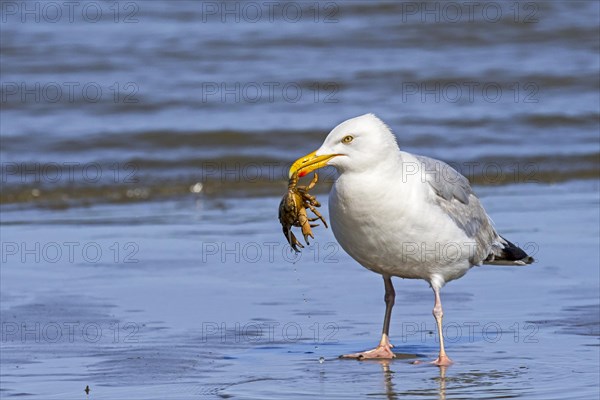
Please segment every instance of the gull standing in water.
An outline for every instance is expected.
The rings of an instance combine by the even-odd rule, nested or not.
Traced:
[[[427,280],[434,293],[433,315],[436,321],[440,347],[438,358],[432,363],[443,366],[453,363],[445,352],[442,331],[443,313],[439,290],[449,281],[460,278],[473,266],[484,264],[523,265],[532,263],[533,259],[522,250],[498,234],[480,202],[473,192],[467,179],[448,165],[438,160],[401,151],[391,130],[372,113],[344,121],[331,131],[319,149],[295,161],[290,169],[290,177],[297,171],[300,177],[324,166],[335,166],[339,175],[329,195],[329,211],[332,230],[341,247],[364,267],[383,276],[386,307],[382,335],[379,345],[373,350],[341,356],[356,359],[395,358],[389,339],[389,328],[392,308],[395,300],[395,293],[391,278],[396,277]]]

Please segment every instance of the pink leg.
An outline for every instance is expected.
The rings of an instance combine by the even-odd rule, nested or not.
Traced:
[[[378,346],[374,349],[367,351],[356,353],[342,355],[340,358],[348,358],[361,360],[368,359],[391,359],[395,357],[395,356],[391,349],[394,346],[390,344],[388,336],[384,333],[382,337]]]
[[[368,351],[343,355],[340,358],[349,358],[362,360],[365,359],[393,359],[395,356],[391,349],[393,346],[389,341],[389,328],[391,316],[391,312],[395,301],[395,292],[391,281],[391,277],[384,276],[385,291],[385,295],[384,299],[386,304],[386,309],[382,336],[379,345],[374,349]]]
[[[435,298],[435,302],[433,312],[436,321],[440,345],[440,349],[438,358],[431,363],[440,366],[448,366],[453,363],[451,359],[447,356],[445,351],[442,326],[443,312],[441,301],[439,293],[439,288],[433,287]]]

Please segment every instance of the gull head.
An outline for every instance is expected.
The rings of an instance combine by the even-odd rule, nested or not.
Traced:
[[[289,172],[290,177],[297,172],[299,176],[304,176],[312,171],[325,166],[334,166],[340,173],[354,171],[360,172],[375,167],[398,154],[399,148],[395,137],[386,124],[373,114],[366,114],[342,122],[330,132],[319,149],[296,160],[292,165]]]

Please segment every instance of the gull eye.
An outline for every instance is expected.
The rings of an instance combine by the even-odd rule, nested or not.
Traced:
[[[342,140],[343,143],[346,144],[350,143],[354,139],[353,136],[349,135],[347,136],[345,136]]]

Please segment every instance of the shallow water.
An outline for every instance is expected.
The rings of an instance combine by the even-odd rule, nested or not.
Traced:
[[[599,385],[600,290],[599,249],[600,9],[598,2],[493,2],[470,18],[467,9],[457,21],[444,3],[428,2],[435,12],[427,14],[422,2],[356,2],[288,3],[286,15],[278,5],[272,20],[261,2],[263,15],[257,22],[205,8],[226,3],[179,1],[82,3],[71,23],[66,9],[56,23],[50,14],[24,14],[3,1],[0,41],[1,234],[0,305],[0,397],[29,399],[354,398],[490,399],[494,398],[597,399]],[[384,311],[382,279],[358,265],[338,247],[330,230],[315,229],[317,241],[297,256],[285,244],[276,215],[290,161],[318,147],[329,130],[343,119],[373,111],[393,128],[403,149],[446,160],[470,178],[499,231],[534,255],[536,264],[522,268],[481,266],[443,290],[447,349],[456,363],[446,370],[413,361],[434,359],[437,347],[431,291],[423,281],[398,280],[390,337],[401,357],[389,363],[339,360],[338,355],[371,348],[377,343]],[[315,191],[323,202],[335,174],[324,169]],[[104,16],[94,23],[79,13],[84,6],[100,7]],[[82,91],[83,87],[100,88],[102,96]],[[291,14],[298,6],[304,15],[297,22]],[[277,88],[271,97],[267,89],[272,83]],[[285,85],[301,93],[283,92]]]
[[[388,363],[339,360],[338,355],[365,349],[376,344],[383,314],[383,286],[379,277],[360,267],[338,248],[329,230],[316,228],[318,240],[297,259],[284,247],[276,218],[252,219],[255,215],[273,215],[278,198],[226,199],[219,203],[204,195],[173,201],[124,206],[101,206],[52,212],[31,211],[4,214],[2,236],[19,244],[79,243],[71,261],[65,252],[57,263],[49,249],[38,262],[22,249],[8,257],[2,269],[2,387],[6,397],[22,394],[24,398],[84,398],[83,387],[91,386],[91,398],[157,399],[162,398],[295,398],[302,397],[343,398],[353,397],[394,398],[565,398],[591,398],[597,394],[599,366],[598,235],[597,184],[575,182],[553,186],[527,185],[480,188],[479,193],[501,232],[532,251],[538,262],[524,268],[490,267],[473,268],[465,278],[451,283],[443,290],[447,347],[456,364],[446,369],[410,363],[436,357],[435,325],[431,313],[433,295],[424,281],[396,280],[397,300],[390,333],[397,352],[408,356]],[[104,252],[100,260],[78,251],[91,242]],[[135,255],[122,251],[115,259],[112,245],[137,244]]]

